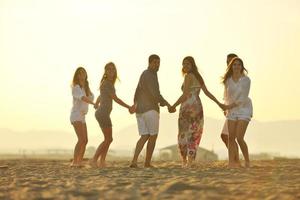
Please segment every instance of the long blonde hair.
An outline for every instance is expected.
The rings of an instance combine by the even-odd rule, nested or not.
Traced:
[[[73,88],[76,84],[80,85],[80,87],[83,87],[80,84],[79,77],[79,75],[80,71],[84,71],[86,75],[85,81],[84,88],[86,95],[86,96],[90,96],[91,95],[91,91],[89,87],[89,83],[87,79],[88,79],[87,73],[85,69],[82,67],[78,67],[75,72],[73,78],[72,84]]]
[[[242,67],[241,72],[243,74],[245,74],[245,72],[248,73],[247,69],[244,66],[242,59],[238,57],[233,57],[235,58],[232,58],[227,67],[226,71],[224,75],[221,79],[222,79],[222,83],[225,85],[227,80],[231,77],[233,73],[232,68],[233,63],[237,60],[240,62]]]
[[[100,82],[99,89],[100,89],[102,84],[107,78],[107,73],[106,75],[108,68],[108,67],[112,65],[115,69],[116,70],[115,77],[114,75],[112,82],[113,80],[113,86],[118,78],[119,81],[119,79],[117,75],[117,70],[115,64],[112,62],[110,62],[106,64],[104,68],[104,74],[103,74]]]

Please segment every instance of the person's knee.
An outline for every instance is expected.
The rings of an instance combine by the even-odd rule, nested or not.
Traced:
[[[88,141],[88,138],[85,138],[84,141],[84,145],[87,145]]]
[[[113,138],[111,137],[112,138],[107,138],[105,139],[105,143],[110,144],[113,142]]]
[[[86,138],[82,138],[78,140],[78,143],[81,145],[85,145],[83,146],[87,145],[88,141],[88,139]]]
[[[238,135],[237,140],[237,142],[240,144],[244,143],[244,138],[243,137],[239,137]]]
[[[142,135],[140,139],[142,141],[147,141],[149,139],[150,135]]]
[[[150,135],[149,140],[154,141],[156,141],[157,137],[157,133],[156,135]]]
[[[222,136],[220,136],[223,141],[226,142],[228,141],[228,135],[222,134],[220,135]]]
[[[234,142],[236,138],[236,136],[234,135],[229,135],[228,139],[230,143],[231,142]]]

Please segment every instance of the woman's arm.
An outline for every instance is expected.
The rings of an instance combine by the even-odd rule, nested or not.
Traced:
[[[82,96],[81,99],[83,101],[90,104],[95,105],[95,103],[89,98],[85,96]]]
[[[171,107],[175,109],[176,107],[187,99],[190,92],[189,91],[190,85],[191,87],[192,80],[192,76],[191,74],[187,74],[185,77],[184,81],[184,85],[183,92],[182,94],[174,104],[174,105]]]
[[[205,84],[203,84],[202,87],[201,87],[206,96],[208,97],[213,101],[220,107],[223,109],[224,109],[224,105],[217,100],[214,95],[213,96],[207,88]]]
[[[239,106],[239,104],[234,102],[234,103],[228,105],[224,105],[224,109],[222,110],[229,110],[235,107]]]
[[[130,106],[122,101],[122,100],[117,97],[115,93],[114,93],[112,94],[111,95],[112,99],[117,103],[122,106],[128,109],[129,109],[132,107]]]
[[[100,102],[100,95],[99,95],[96,100],[95,105],[94,103],[94,107],[96,110],[99,106]]]
[[[86,97],[82,91],[82,90],[79,85],[75,85],[72,89],[72,93],[73,97],[79,100],[81,100],[87,103],[94,105],[94,103],[90,98]]]

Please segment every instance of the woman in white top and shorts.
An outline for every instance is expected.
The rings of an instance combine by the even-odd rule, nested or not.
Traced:
[[[227,118],[224,123],[223,128],[221,134],[221,138],[225,145],[228,150],[229,131],[228,130],[228,123]],[[228,66],[230,62],[233,58],[238,57],[236,54],[232,53],[231,53],[227,55],[226,62],[226,66]],[[236,156],[235,158],[236,162],[239,162],[239,157],[238,148],[236,148],[237,153],[235,154]],[[226,112],[224,112],[224,113],[226,117]]]
[[[243,154],[245,161],[245,166],[248,167],[250,166],[248,148],[244,138],[245,133],[247,129],[248,124],[251,120],[253,111],[251,99],[248,97],[250,89],[251,82],[249,77],[245,75],[247,71],[245,68],[241,59],[235,56],[231,61],[227,69],[222,81],[225,87],[224,94],[224,99],[228,109],[226,116],[228,121],[229,141],[228,156],[229,154],[229,162],[228,167],[232,168],[236,167],[240,167],[239,161],[236,161],[237,154],[236,156],[237,142]]]
[[[86,70],[82,67],[78,67],[75,72],[72,83],[72,88],[73,104],[70,117],[71,124],[72,124],[76,133],[78,140],[74,150],[74,156],[73,161],[70,167],[78,167],[82,166],[82,162],[85,151],[86,145],[88,140],[87,137],[87,128],[85,120],[85,116],[88,111],[88,104],[93,104],[94,106],[93,100],[94,96],[90,90],[88,81],[87,80],[87,75]]]

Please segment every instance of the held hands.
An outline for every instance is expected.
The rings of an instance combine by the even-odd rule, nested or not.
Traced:
[[[233,108],[233,106],[232,105],[228,105],[220,103],[219,106],[222,110],[224,113],[224,114],[228,112],[227,111]]]
[[[97,110],[99,106],[100,105],[94,104],[92,105],[94,105],[94,109],[96,109]]]
[[[128,109],[130,114],[132,114],[136,112],[136,107],[137,106],[133,105]]]
[[[226,115],[228,111],[229,110],[240,105],[240,103],[235,103],[227,105],[220,103],[218,103],[219,107],[223,110],[224,115],[226,116]]]
[[[224,111],[228,110],[228,106],[224,104],[220,103],[217,105]]]
[[[168,106],[168,109],[169,113],[175,113],[176,112],[176,108],[173,106]]]
[[[233,103],[228,105],[222,104],[218,105],[221,107],[223,111],[227,111],[238,106],[240,106],[240,103]]]

